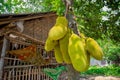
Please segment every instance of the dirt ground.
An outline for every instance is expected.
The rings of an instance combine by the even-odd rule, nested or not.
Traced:
[[[106,76],[108,77],[102,76],[97,76],[95,77],[90,77],[87,79],[85,80],[120,80],[120,77]],[[81,78],[80,80],[82,80]]]
[[[89,76],[80,76],[79,80],[120,80],[120,77],[110,76],[98,76],[100,75],[96,76],[91,76],[93,75]],[[58,80],[69,80],[66,73],[64,73],[61,75],[60,76]]]

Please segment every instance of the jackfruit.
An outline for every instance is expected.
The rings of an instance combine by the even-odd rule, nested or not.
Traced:
[[[58,41],[54,40],[52,40],[48,37],[46,40],[45,45],[45,49],[46,51],[50,51],[54,49],[54,48],[58,43]]]
[[[86,36],[85,38],[85,35],[82,33],[80,33],[80,37],[82,40],[85,47]]]
[[[87,71],[89,69],[90,65],[90,52],[89,54],[86,50],[87,61],[86,62],[87,65],[85,71]]]
[[[84,34],[82,33],[80,33],[80,37],[82,38],[86,38]]]
[[[65,63],[70,64],[71,62],[70,57],[68,53],[68,50],[69,38],[71,34],[70,31],[70,29],[68,29],[68,31],[66,35],[61,39],[59,40],[60,48],[60,49],[62,53],[63,59]]]
[[[86,67],[88,66],[87,63],[87,58],[85,49],[82,41],[80,37],[77,35],[73,33],[72,34],[69,39],[68,52],[73,66],[75,70],[82,72],[86,71]]]
[[[87,38],[86,43],[86,48],[88,52],[89,52],[92,57],[98,60],[102,60],[103,58],[103,52],[101,48],[97,42],[93,39],[91,38]]]
[[[64,17],[58,17],[56,21],[56,23],[50,30],[48,34],[49,37],[53,40],[58,40],[62,38],[66,35],[67,31],[67,27],[68,23],[67,19]]]
[[[56,25],[63,24],[64,26],[68,26],[68,22],[66,18],[62,16],[63,17],[57,17],[56,22],[55,26]]]
[[[55,58],[58,63],[63,63],[63,58],[62,54],[60,50],[60,46],[58,45],[57,44],[54,48],[54,52]]]
[[[85,69],[86,72],[89,68],[90,64],[90,54],[86,49],[86,38],[83,33],[82,36],[81,40],[83,44],[85,50],[85,54],[87,58],[86,63],[87,65]]]

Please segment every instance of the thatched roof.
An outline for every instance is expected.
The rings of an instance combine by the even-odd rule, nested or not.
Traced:
[[[44,13],[36,13],[22,14],[1,14],[0,17],[0,25],[6,24],[11,22],[12,21],[23,20],[27,20],[39,18],[43,17],[52,16],[56,14],[53,12],[46,12]]]
[[[29,41],[44,43],[47,37],[47,35],[49,30],[54,24],[57,16],[56,15],[54,12],[47,12],[45,13],[40,13],[24,14],[6,14],[0,15],[0,37],[2,41],[3,36],[7,36],[6,38],[10,39],[8,38],[10,38],[10,34],[12,34],[18,37],[20,37],[24,38],[28,41],[31,40]],[[18,22],[22,22],[24,27],[23,26],[23,30],[20,31],[18,26],[17,23]],[[16,38],[14,39],[13,37],[13,40],[16,40]]]

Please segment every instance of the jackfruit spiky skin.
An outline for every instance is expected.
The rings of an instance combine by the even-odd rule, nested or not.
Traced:
[[[56,22],[55,26],[56,25],[63,24],[64,26],[68,26],[68,19],[67,21],[66,17],[62,17],[64,16],[60,17],[57,17]]]
[[[93,39],[91,38],[87,38],[86,43],[86,48],[88,52],[89,52],[92,57],[98,60],[102,60],[103,58],[103,52],[101,48],[97,42]]]
[[[63,58],[62,54],[60,50],[60,46],[58,45],[57,44],[54,48],[54,52],[55,58],[58,63],[63,63]]]
[[[80,37],[82,40],[84,44],[85,47],[86,36],[85,38],[85,35],[83,33],[80,33]]]
[[[58,17],[56,21],[56,23],[50,30],[48,34],[49,37],[53,40],[58,40],[62,38],[66,35],[67,31],[67,27],[68,23],[67,19],[64,17]]]
[[[61,39],[59,40],[60,48],[60,49],[62,53],[63,59],[65,63],[70,64],[71,62],[70,57],[68,53],[68,50],[69,38],[71,34],[69,28],[68,31],[66,35]]]
[[[80,33],[80,37],[82,38],[86,38],[84,34],[82,33]]]
[[[48,37],[46,40],[45,45],[45,49],[46,51],[50,51],[54,49],[54,48],[58,43],[58,41],[52,40]]]
[[[90,65],[90,52],[89,54],[86,50],[87,61],[86,62],[87,65],[85,71],[87,71],[89,69]]]
[[[85,49],[82,41],[79,36],[73,33],[72,33],[71,37],[69,39],[68,52],[73,66],[75,70],[80,71],[78,72],[82,72],[86,71],[86,67],[88,66],[86,62],[87,62],[87,58]]]
[[[84,34],[82,34],[83,36],[79,39],[81,39],[85,50],[85,54],[87,58],[86,63],[87,65],[84,71],[87,71],[89,69],[90,63],[90,54],[86,49],[86,39],[84,35]]]

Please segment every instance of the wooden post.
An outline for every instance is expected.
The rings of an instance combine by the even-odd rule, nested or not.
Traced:
[[[0,80],[2,80],[3,74],[4,61],[4,59],[7,47],[7,39],[4,37],[2,50],[1,54],[0,63]]]

